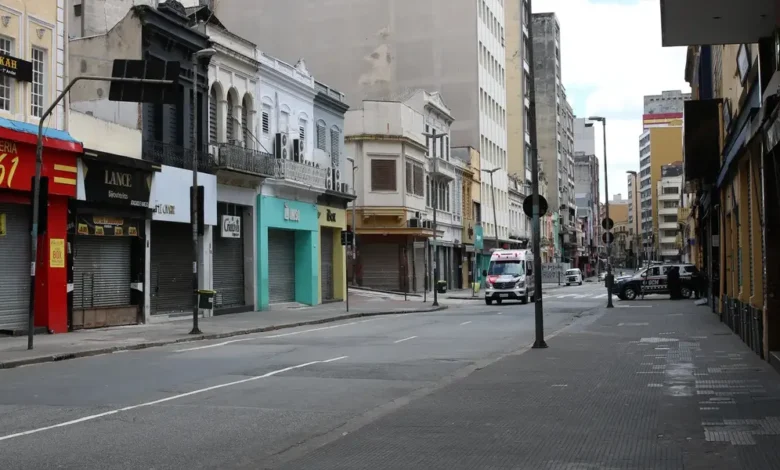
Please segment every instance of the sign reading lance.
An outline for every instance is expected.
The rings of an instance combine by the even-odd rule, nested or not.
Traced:
[[[224,238],[241,238],[241,219],[239,216],[235,216],[223,215],[221,223],[221,236]]]
[[[88,201],[148,208],[151,190],[151,174],[142,170],[124,167],[107,163],[83,159],[84,183],[85,196]]]

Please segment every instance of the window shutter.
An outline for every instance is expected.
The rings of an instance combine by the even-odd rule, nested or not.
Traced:
[[[217,94],[216,89],[212,87],[210,94],[209,101],[209,141],[212,143],[216,143],[218,139],[217,134]]]
[[[249,124],[248,120],[249,114],[249,104],[245,98],[244,100],[242,110],[241,122],[242,130],[242,139],[245,144],[250,141],[249,130]]]
[[[326,150],[326,130],[323,124],[318,123],[316,132],[317,142],[317,148],[324,151]]]
[[[413,164],[407,161],[405,165],[406,170],[405,174],[406,186],[406,192],[410,194],[414,194],[413,173]]]
[[[419,165],[415,165],[413,170],[414,172],[413,179],[414,177],[414,187],[415,191],[414,194],[420,196],[424,196],[425,194],[423,176],[424,172],[423,167]]]
[[[335,129],[331,129],[330,133],[331,143],[331,154],[332,166],[337,169],[339,165],[340,155],[340,148],[339,144],[340,138],[340,132]]]
[[[394,160],[373,159],[371,162],[371,189],[374,191],[397,191],[396,178],[396,161]]]
[[[270,117],[268,112],[263,110],[262,115],[262,132],[265,134],[269,134],[270,130]]]

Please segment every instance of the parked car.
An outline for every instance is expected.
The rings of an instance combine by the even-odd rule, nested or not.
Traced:
[[[606,280],[606,272],[601,272],[598,276],[598,280],[601,282]]]
[[[696,288],[699,274],[697,268],[691,264],[663,264],[661,265],[653,265],[641,270],[629,277],[617,278],[612,288],[613,293],[623,300],[633,300],[641,296],[654,294],[669,295],[667,276],[670,268],[674,266],[679,267],[682,286],[681,291],[683,298],[691,298]]]
[[[564,276],[565,278],[565,282],[567,286],[574,284],[583,285],[583,278],[581,270],[578,268],[573,268],[575,269],[570,269],[565,272]]]

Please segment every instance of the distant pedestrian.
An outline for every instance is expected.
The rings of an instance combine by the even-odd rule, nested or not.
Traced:
[[[682,297],[682,293],[679,268],[675,266],[671,267],[667,275],[667,281],[668,289],[670,293],[670,300],[680,300]]]

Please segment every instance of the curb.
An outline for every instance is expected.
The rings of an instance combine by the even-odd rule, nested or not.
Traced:
[[[409,297],[413,297],[422,298],[423,296],[422,294],[396,291],[385,290],[359,286],[351,286],[350,284],[349,289],[353,291],[360,291],[380,293],[394,295],[399,295],[397,296],[405,295]]]
[[[433,312],[445,310],[449,307],[444,305],[434,308],[414,309],[386,312],[366,312],[342,315],[314,320],[232,331],[223,333],[205,334],[189,337],[166,340],[153,341],[124,346],[107,347],[73,352],[52,354],[6,361],[0,361],[0,370],[14,368],[29,365],[63,361],[73,359],[109,354],[124,351],[132,351],[165,346],[173,344],[187,343],[205,340],[219,339],[291,328],[328,323],[357,318],[390,315],[395,315]]]

